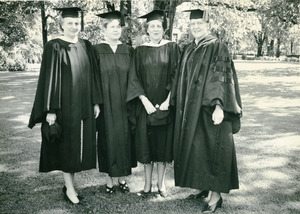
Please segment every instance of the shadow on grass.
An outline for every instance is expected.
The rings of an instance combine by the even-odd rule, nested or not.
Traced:
[[[199,213],[202,205],[199,201],[183,199],[195,191],[187,188],[174,187],[173,174],[173,168],[171,164],[167,166],[166,179],[166,185],[169,195],[166,199],[155,197],[145,199],[138,197],[136,193],[143,189],[143,168],[140,164],[127,179],[131,192],[127,194],[123,194],[119,191],[114,195],[105,194],[105,174],[99,173],[97,169],[77,173],[75,177],[78,193],[84,197],[80,206],[74,206],[64,201],[62,193],[63,181],[62,172],[38,173],[40,142],[40,125],[31,130],[27,128],[28,120],[35,92],[38,74],[37,72],[27,72],[25,73],[0,73],[0,170],[0,213],[134,213]],[[299,123],[300,104],[299,100],[300,90],[299,65],[291,64],[266,63],[254,64],[249,63],[237,65],[243,104],[244,115],[242,119],[242,130],[235,136],[240,182],[240,189],[231,191],[229,195],[223,193],[224,205],[217,213],[300,213],[300,201],[299,182],[300,178],[299,165],[300,136]],[[153,197],[157,191],[156,184],[156,168],[153,175]]]

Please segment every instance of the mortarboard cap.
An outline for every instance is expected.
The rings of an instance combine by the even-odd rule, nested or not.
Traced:
[[[81,12],[81,31],[83,31],[84,27],[84,23],[83,10],[81,8],[77,7],[64,7],[62,8],[54,8],[54,10],[57,10],[61,12],[61,16],[64,18],[68,17],[73,18],[79,18],[79,12]]]
[[[155,20],[159,20],[163,21],[163,27],[165,30],[167,26],[165,25],[167,24],[165,11],[161,10],[154,10],[150,12],[142,16],[138,17],[139,18],[146,18],[148,23],[149,22]]]
[[[145,18],[147,19],[147,23],[148,22],[155,20],[163,20],[164,16],[164,11],[160,10],[154,10],[144,15],[139,17],[140,18]]]
[[[121,24],[121,26],[125,26],[124,14],[119,11],[116,10],[109,12],[95,15],[102,18],[111,19],[119,19]]]
[[[61,12],[61,15],[63,18],[68,17],[77,18],[79,17],[79,13],[77,12],[82,11],[80,8],[76,7],[65,7],[63,8],[55,8],[53,9],[57,10]]]
[[[182,11],[184,12],[190,12],[190,19],[201,19],[201,18],[205,20],[206,21],[208,21],[208,15],[207,11],[199,9],[193,9],[189,10]]]
[[[113,19],[121,19],[122,15],[123,14],[119,11],[115,10],[115,11],[104,13],[99,14],[95,15],[98,16],[102,18]]]

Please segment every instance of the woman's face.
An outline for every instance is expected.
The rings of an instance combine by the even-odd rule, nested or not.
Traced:
[[[73,38],[77,36],[79,32],[81,27],[80,20],[81,19],[77,18],[65,17],[67,18],[62,18],[62,21],[61,26],[63,30],[64,36],[71,38]]]
[[[113,21],[108,22],[108,23],[105,29],[105,34],[107,39],[112,40],[119,40],[121,36],[121,31],[122,31],[120,23],[120,20],[116,19],[111,20]]]
[[[153,41],[158,41],[162,39],[164,30],[163,29],[162,21],[157,20],[153,20],[153,21],[148,22],[147,32],[149,35],[150,40]]]
[[[199,38],[203,37],[209,34],[208,25],[208,23],[204,20],[200,18],[198,19],[191,19],[190,22],[190,28],[193,35],[196,39]]]

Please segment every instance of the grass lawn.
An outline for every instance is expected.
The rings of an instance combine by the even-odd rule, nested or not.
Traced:
[[[62,172],[38,173],[40,142],[40,126],[36,126],[33,130],[26,128],[35,93],[38,75],[38,69],[32,69],[28,72],[16,73],[0,72],[0,213],[39,213],[43,214],[62,213],[169,213],[200,213],[201,205],[197,200],[183,199],[195,191],[191,189],[174,187],[173,174],[173,166],[169,164],[167,168],[166,183],[170,196],[165,199],[157,197],[142,199],[135,194],[143,188],[143,167],[139,166],[133,170],[133,174],[128,177],[128,183],[131,189],[131,193],[123,194],[119,191],[114,196],[105,194],[105,175],[99,173],[97,169],[83,172],[76,174],[76,185],[79,194],[84,197],[81,204],[76,206],[71,205],[64,201],[61,190],[63,186]],[[273,62],[244,62],[236,62],[243,104],[242,130],[235,136],[240,182],[240,190],[234,190],[229,194],[223,194],[224,204],[216,213],[273,213],[300,213],[300,125],[300,64]],[[155,191],[156,177],[153,186]]]

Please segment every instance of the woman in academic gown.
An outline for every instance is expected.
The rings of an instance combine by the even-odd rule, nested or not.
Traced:
[[[222,201],[221,193],[227,193],[232,189],[236,189],[239,187],[237,165],[233,134],[239,131],[240,125],[240,118],[242,115],[242,105],[239,90],[238,82],[235,69],[226,45],[221,41],[210,34],[208,26],[208,17],[206,11],[198,10],[191,10],[190,17],[190,24],[191,32],[195,39],[185,47],[178,68],[176,79],[172,93],[176,98],[176,112],[174,146],[174,160],[175,186],[194,188],[199,190],[199,194],[195,195],[190,195],[194,198],[202,198],[208,195],[208,191],[212,191],[208,199],[208,203],[203,207],[202,213],[208,213],[215,212],[217,208],[221,207]]]
[[[101,113],[97,120],[98,136],[98,153],[99,171],[107,173],[106,186],[106,193],[114,193],[115,189],[113,185],[113,177],[118,177],[118,184],[122,192],[129,192],[129,188],[124,177],[131,174],[131,168],[136,166],[134,155],[131,151],[132,150],[131,135],[128,117],[128,113],[126,103],[126,93],[128,81],[128,74],[133,52],[133,47],[120,43],[121,31],[121,20],[122,14],[118,11],[114,11],[96,15],[103,18],[103,28],[106,40],[94,46],[97,53],[97,59],[99,66],[99,73],[101,76],[103,99],[103,105],[100,105]]]
[[[177,44],[168,40],[164,40],[163,36],[166,22],[164,12],[159,10],[155,10],[139,18],[147,18],[147,32],[149,35],[150,42],[143,44],[135,49],[134,59],[129,76],[129,82],[127,94],[127,100],[131,109],[130,119],[135,128],[135,137],[137,160],[144,165],[145,181],[144,188],[138,195],[147,196],[151,192],[152,184],[152,179],[153,163],[157,163],[157,177],[158,181],[157,186],[159,195],[166,198],[166,193],[164,181],[166,167],[166,163],[173,161],[172,152],[173,128],[172,113],[169,107],[170,89],[171,89],[177,63],[179,56],[179,48]]]
[[[43,54],[37,89],[35,99],[28,126],[31,128],[38,123],[42,123],[42,141],[39,172],[46,172],[57,170],[62,170],[65,183],[63,190],[66,199],[74,204],[79,203],[78,195],[75,190],[74,185],[74,178],[75,172],[96,168],[96,126],[95,119],[99,114],[100,110],[98,105],[101,101],[101,96],[99,88],[100,80],[98,82],[95,53],[90,42],[78,38],[78,34],[81,26],[78,12],[81,8],[56,8],[61,12],[60,26],[63,32],[63,36],[52,40],[46,43]],[[59,135],[59,130],[61,130],[61,135]],[[53,136],[53,130],[56,130],[54,134]]]

